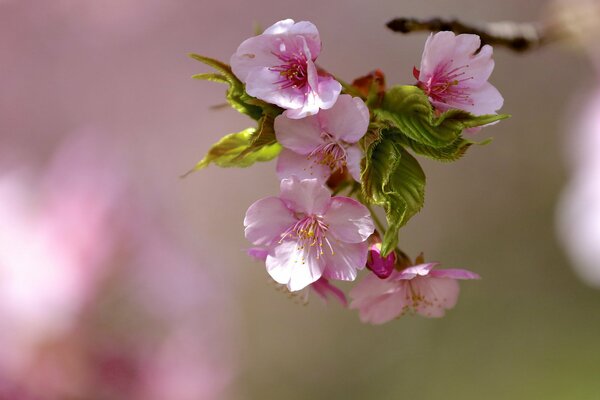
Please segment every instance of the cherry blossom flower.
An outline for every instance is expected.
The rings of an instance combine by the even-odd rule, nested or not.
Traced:
[[[392,252],[385,257],[381,257],[381,243],[382,242],[378,241],[372,244],[369,248],[367,263],[367,268],[372,271],[375,275],[381,279],[385,279],[391,275],[394,269],[396,261],[396,257],[394,252]]]
[[[281,181],[281,193],[279,197],[269,197],[259,200],[250,206],[244,220],[246,238],[255,245],[269,249],[266,259],[267,271],[276,282],[287,285],[289,291],[299,291],[323,276],[330,279],[347,280],[355,280],[358,269],[363,269],[366,262],[368,246],[366,241],[373,232],[374,228],[368,209],[356,200],[344,197],[331,197],[329,190],[316,179],[299,180],[296,176]]]
[[[494,114],[503,106],[503,98],[499,92],[488,80],[494,68],[493,51],[492,46],[486,45],[480,48],[481,42],[478,35],[468,34],[456,35],[452,32],[444,31],[430,35],[426,42],[419,71],[415,67],[414,74],[418,81],[417,86],[424,90],[435,108],[442,112],[451,109],[461,109],[476,115]]]
[[[467,270],[459,269],[432,270],[439,263],[426,263],[409,267],[401,271],[394,270],[389,278],[383,280],[372,274],[365,277],[350,293],[352,300],[350,307],[359,310],[361,321],[376,324],[382,324],[410,312],[420,314],[426,317],[442,317],[446,310],[454,307],[458,299],[459,291],[458,279],[480,279],[478,275]]]
[[[277,169],[278,174],[281,179],[294,175],[300,178],[316,178],[325,182],[333,172],[347,168],[355,180],[360,181],[360,161],[362,157],[362,152],[356,143],[366,134],[369,123],[369,110],[363,101],[359,98],[348,95],[340,95],[335,105],[327,110],[323,110],[316,115],[300,119],[291,119],[282,114],[275,119],[274,127],[277,139],[284,147],[290,150],[282,152],[278,160]]]
[[[263,34],[244,40],[230,60],[233,72],[244,83],[248,94],[286,109],[285,114],[290,118],[300,118],[317,113],[321,109],[327,109],[333,106],[341,90],[341,84],[329,76],[320,75],[314,63],[321,50],[320,34],[314,24],[304,21],[296,23],[289,18],[278,22],[265,30]]]

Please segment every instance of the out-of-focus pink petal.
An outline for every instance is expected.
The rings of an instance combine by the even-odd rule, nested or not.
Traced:
[[[257,201],[250,206],[246,213],[244,221],[246,239],[258,246],[265,246],[270,244],[275,241],[280,239],[281,235],[285,231],[296,222],[293,214],[279,198],[275,197],[268,197]]]
[[[349,243],[357,243],[364,242],[374,231],[374,225],[368,209],[362,204],[354,199],[343,197],[333,197],[328,210],[324,217],[324,221],[329,227],[329,229],[333,236],[339,240]]]
[[[350,295],[352,299],[350,306],[351,309],[358,309],[361,322],[377,325],[388,322],[400,316],[408,305],[406,287],[399,287],[397,290],[381,294],[374,295],[370,297],[357,297],[351,290]],[[378,279],[371,275],[370,277]]]
[[[324,254],[321,256],[327,261],[323,275],[328,278],[337,280],[352,281],[356,279],[357,271],[363,269],[366,265],[368,246],[366,242],[360,243],[347,243],[339,241],[331,242],[333,252],[326,248],[323,249]]]
[[[274,248],[267,257],[266,262],[267,271],[276,282],[286,285],[290,291],[297,291],[302,289],[319,279],[323,273],[324,263],[323,258],[317,258],[309,254],[311,249],[301,243],[289,240],[282,243]]]
[[[327,181],[331,174],[330,168],[327,166],[316,162],[306,156],[284,148],[279,155],[276,166],[277,177],[281,180],[295,176],[300,179],[316,179],[323,183]]]
[[[453,279],[426,277],[428,278],[417,278],[411,281],[411,287],[415,294],[423,299],[414,306],[416,312],[426,317],[432,318],[436,318],[444,316],[445,310],[453,308],[457,302],[460,290],[458,282]]]
[[[297,212],[301,212],[310,215],[323,215],[329,206],[331,195],[328,189],[317,179],[307,179],[301,180],[293,176],[291,178],[282,180],[280,186],[281,191],[280,198],[287,203],[290,208]]]
[[[347,307],[347,300],[345,294],[340,289],[333,285],[325,278],[321,277],[321,278],[313,283],[311,287],[323,300],[327,301],[330,296],[332,296],[338,300],[342,305],[342,306]]]
[[[348,143],[355,143],[364,136],[368,127],[370,118],[368,109],[363,100],[357,97],[353,97],[349,95],[340,95],[337,100],[334,106],[329,109],[321,111],[318,116],[322,129],[333,136],[338,140],[342,140]]]
[[[360,182],[361,170],[361,161],[363,157],[363,153],[358,146],[350,146],[346,148],[346,158],[347,168],[352,177],[358,182]]]
[[[291,119],[284,115],[279,115],[274,122],[274,129],[278,142],[283,146],[299,154],[307,155],[313,150],[324,142],[321,136],[321,128],[318,120],[316,116],[310,116],[300,119]]]
[[[473,272],[467,270],[461,269],[435,269],[430,272],[429,276],[437,278],[444,278],[464,280],[475,279],[482,279],[479,275]]]
[[[428,275],[433,268],[440,264],[436,262],[427,263],[416,265],[406,268],[399,273],[394,279],[403,280],[409,280],[414,278],[418,276],[424,276]]]
[[[250,248],[247,250],[247,254],[251,257],[258,261],[265,261],[270,251],[266,248],[262,248],[256,247],[254,248]]]

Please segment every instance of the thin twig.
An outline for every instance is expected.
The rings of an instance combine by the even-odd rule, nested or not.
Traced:
[[[518,52],[522,52],[534,49],[558,39],[558,35],[552,33],[540,24],[530,23],[498,22],[483,24],[468,24],[455,20],[436,18],[424,20],[413,18],[397,18],[390,21],[386,24],[388,28],[395,32],[406,33],[425,31],[433,32],[444,31],[451,31],[457,34],[469,33],[479,35],[483,44],[502,46]]]

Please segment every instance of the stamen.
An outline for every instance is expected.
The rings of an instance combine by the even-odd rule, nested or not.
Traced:
[[[308,154],[307,158],[312,159],[319,164],[325,165],[330,167],[332,173],[342,170],[347,164],[346,158],[347,154],[345,148],[337,142],[331,141],[320,145]],[[330,136],[329,140],[334,140]]]
[[[279,84],[280,89],[294,88],[299,89],[306,87],[308,82],[307,59],[305,55],[299,51],[289,54],[284,54],[273,52],[271,53],[282,61],[282,64],[277,66],[269,67],[269,70],[278,72],[282,78],[274,83]]]
[[[328,225],[323,222],[320,217],[312,215],[302,218],[284,232],[281,236],[279,243],[282,243],[286,238],[297,239],[298,241],[298,250],[308,250],[309,256],[313,249],[316,251],[316,259],[318,259],[324,254],[323,250],[324,244],[328,247],[332,255],[334,254],[333,248],[329,240],[325,235],[328,229]],[[302,260],[303,264],[306,260]]]

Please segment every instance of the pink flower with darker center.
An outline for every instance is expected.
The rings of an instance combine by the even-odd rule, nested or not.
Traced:
[[[321,43],[318,31],[314,24],[304,21],[296,23],[290,18],[276,23],[265,30],[263,34],[244,40],[230,60],[233,72],[246,86],[247,93],[252,96],[277,105],[287,110],[285,114],[290,118],[300,118],[317,113],[321,109],[328,109],[334,105],[341,90],[341,84],[331,77],[319,75],[314,62],[321,51]]]
[[[498,91],[488,80],[494,68],[493,51],[492,46],[486,45],[480,48],[481,42],[478,35],[468,34],[455,35],[453,32],[445,31],[430,35],[426,42],[422,57],[420,70],[414,69],[414,74],[418,81],[417,86],[427,94],[434,107],[440,111],[446,111],[450,109],[460,109],[477,115],[494,114],[503,106],[503,98]]]
[[[300,290],[316,281],[323,276],[330,279],[347,280],[354,280],[358,270],[364,268],[368,249],[366,241],[375,230],[368,209],[356,200],[344,197],[331,197],[329,190],[316,179],[299,180],[296,176],[281,181],[281,193],[279,197],[267,197],[256,202],[248,209],[244,221],[246,238],[255,245],[268,249],[266,263],[267,271],[276,282],[286,285],[290,291]]]
[[[301,178],[316,178],[322,181],[326,181],[332,173],[347,168],[355,180],[360,181],[360,161],[362,157],[362,152],[357,143],[366,133],[369,123],[369,110],[363,101],[359,98],[348,95],[341,95],[334,106],[327,110],[323,110],[316,115],[300,119],[291,119],[282,114],[275,119],[274,127],[278,142],[287,149],[280,154],[277,165],[278,176],[282,179],[295,175]]]
[[[453,308],[457,301],[460,289],[457,280],[462,279],[480,279],[479,275],[469,271],[460,269],[433,270],[439,263],[426,263],[409,267],[401,271],[394,270],[390,277],[386,279],[381,279],[372,274],[368,275],[355,287],[350,292],[351,301],[350,308],[358,309],[362,323],[382,324],[407,313],[417,313],[426,317],[434,318],[441,317],[445,314],[445,310]]]

